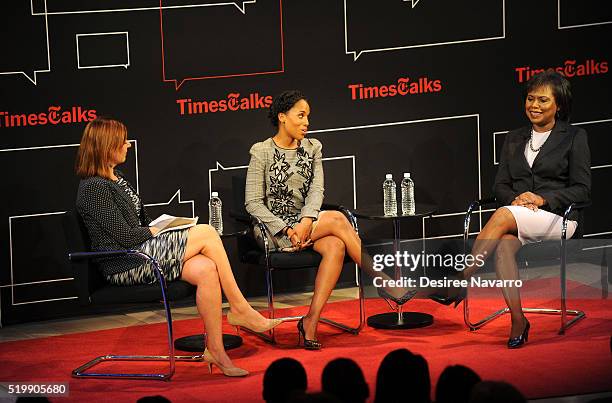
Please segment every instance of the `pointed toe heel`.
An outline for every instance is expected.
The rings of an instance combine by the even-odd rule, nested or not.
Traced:
[[[303,341],[304,349],[309,350],[319,350],[322,348],[322,344],[316,340],[310,340],[305,337],[305,331],[303,325],[303,317],[297,322],[298,336],[298,346],[301,345],[301,338]]]
[[[270,330],[279,325],[284,321],[281,319],[268,319],[266,325],[260,326],[254,326],[248,323],[245,319],[228,311],[227,316],[227,320],[229,324],[235,326],[238,332],[238,327],[243,327],[257,333],[263,333]]]
[[[249,372],[241,368],[237,367],[227,367],[220,364],[212,355],[206,348],[202,357],[207,364],[209,369],[209,373],[212,374],[212,369],[213,365],[218,367],[225,376],[232,377],[243,377],[249,375]]]
[[[393,301],[396,304],[400,306],[404,304],[413,298],[416,294],[418,290],[409,290],[404,293],[401,297],[395,297],[390,294],[382,287],[378,287],[377,292],[380,297]]]
[[[507,345],[509,349],[513,349],[518,348],[525,344],[528,340],[529,332],[530,328],[530,324],[528,320],[526,320],[526,324],[524,329],[521,335],[514,337],[509,338]]]

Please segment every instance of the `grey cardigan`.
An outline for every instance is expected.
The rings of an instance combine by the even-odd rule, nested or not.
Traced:
[[[278,234],[284,227],[296,225],[302,217],[309,217],[317,219],[324,197],[324,178],[322,164],[322,144],[317,139],[303,139],[298,149],[285,149],[276,145],[271,137],[264,141],[254,144],[250,150],[251,157],[247,174],[245,194],[245,206],[248,213],[262,220],[266,225],[272,234]]]
[[[76,202],[76,207],[84,222],[91,240],[91,249],[96,251],[134,249],[153,236],[146,225],[151,221],[142,205],[140,217],[137,213],[133,202],[122,188],[112,180],[97,176],[82,179],[79,185]],[[141,259],[134,257],[133,258],[105,259],[99,261],[100,270],[106,276],[129,270],[144,263]],[[122,176],[120,172],[115,171],[115,175]]]

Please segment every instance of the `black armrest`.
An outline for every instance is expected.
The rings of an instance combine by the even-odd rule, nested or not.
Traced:
[[[468,212],[472,213],[471,212],[478,207],[480,207],[496,203],[496,198],[494,197],[487,197],[485,198],[473,201],[468,208]]]
[[[561,236],[563,242],[567,239],[567,224],[569,217],[572,212],[576,210],[580,210],[587,207],[591,205],[591,202],[582,202],[578,203],[571,203],[566,209],[563,216],[562,225],[562,232]]]
[[[495,197],[489,197],[477,200],[470,203],[466,212],[464,220],[464,240],[467,240],[469,233],[469,228],[470,224],[471,216],[474,210],[480,207],[492,204],[496,202]]]
[[[231,210],[230,209],[229,216],[239,222],[244,223],[250,225],[251,223],[251,217],[248,213],[244,212],[238,212]]]
[[[351,210],[341,205],[339,205],[331,203],[323,203],[321,207],[322,210],[333,210],[342,212],[347,218],[355,230],[358,231],[357,222],[356,218]]]
[[[118,250],[116,251],[107,251],[85,252],[73,252],[68,254],[68,259],[71,261],[87,260],[90,259],[106,257],[119,257],[137,253],[133,250]]]
[[[587,207],[591,205],[591,202],[583,202],[579,203],[571,203],[567,208],[564,213],[564,214],[563,218],[566,222],[568,218],[572,211],[577,210],[579,210]]]

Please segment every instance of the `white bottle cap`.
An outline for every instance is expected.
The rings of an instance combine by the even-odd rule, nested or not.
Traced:
[[[404,178],[410,178],[410,173],[404,173]]]
[[[211,197],[218,197],[218,192],[212,192],[211,195]]]
[[[393,177],[393,175],[391,174],[386,174],[385,178],[388,179],[392,179]]]

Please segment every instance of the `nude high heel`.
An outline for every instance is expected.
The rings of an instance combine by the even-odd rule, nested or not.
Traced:
[[[258,333],[262,333],[268,331],[277,326],[284,321],[280,319],[267,319],[267,325],[257,327],[247,323],[245,319],[240,316],[234,314],[228,311],[227,315],[227,319],[229,324],[237,327],[244,327],[250,330]]]
[[[226,367],[220,364],[212,355],[206,348],[202,357],[207,364],[210,372],[212,375],[212,366],[214,365],[218,367],[222,372],[225,376],[232,377],[243,377],[249,375],[249,372],[245,370],[238,367]]]

